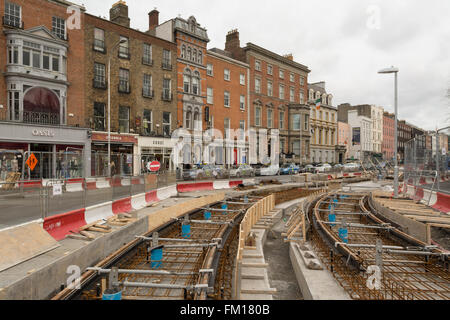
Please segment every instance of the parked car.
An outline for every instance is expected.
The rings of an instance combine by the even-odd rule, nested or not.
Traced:
[[[360,167],[360,165],[356,163],[348,163],[344,164],[344,170],[351,171],[358,170]]]
[[[337,170],[342,170],[343,169],[343,165],[341,164],[336,164],[332,167]]]
[[[216,165],[208,164],[209,165],[204,165],[200,168],[203,170],[205,176],[211,178],[225,178],[226,176],[226,172],[224,168],[220,166]]]
[[[332,170],[332,166],[330,164],[324,163],[326,164],[323,164],[315,168],[316,172],[322,172],[320,173],[327,172],[328,172]]]
[[[183,169],[183,174],[182,176],[184,180],[190,180],[201,179],[205,177],[205,174],[203,169],[199,166],[195,166],[197,165],[193,166]]]
[[[309,164],[305,166],[303,171],[309,173],[314,173],[314,169],[315,167],[313,165]]]
[[[231,170],[230,171],[230,176],[235,177],[254,176],[255,176],[255,169],[254,169],[250,166],[246,164],[244,164],[237,166],[233,166]]]
[[[285,175],[298,174],[300,170],[300,168],[296,165],[292,163],[288,164],[285,164],[279,169],[280,175]]]
[[[278,174],[279,172],[279,166],[277,165],[270,165],[272,166],[261,167],[259,170],[259,175],[264,176],[273,176]]]

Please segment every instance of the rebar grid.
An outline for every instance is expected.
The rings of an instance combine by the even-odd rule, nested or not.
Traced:
[[[331,249],[313,227],[312,242],[322,262],[353,299],[425,300],[450,300],[450,273],[443,268],[436,257],[426,258],[420,255],[404,254],[393,254],[383,251],[382,256],[383,262],[381,288],[377,290],[368,289],[367,282],[368,276],[364,271],[371,265],[375,265],[375,248],[360,248],[346,247],[361,262],[358,270],[347,264],[347,257],[336,253],[336,249],[331,253]],[[402,246],[388,231],[376,229],[374,232],[370,229],[349,226],[349,232],[348,243],[367,244],[375,245],[377,239],[381,239],[384,246],[389,245]],[[338,226],[325,225],[322,230],[335,238],[332,240],[338,239]],[[365,216],[346,217],[347,223],[369,224]],[[322,221],[327,221],[327,216],[324,212],[316,211]],[[355,212],[365,209],[355,202]],[[337,223],[342,222],[342,216],[337,215]],[[326,204],[319,202],[319,209]]]

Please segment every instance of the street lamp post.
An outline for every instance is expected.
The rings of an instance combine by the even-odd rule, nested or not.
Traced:
[[[394,153],[394,198],[398,198],[398,193],[399,179],[398,174],[399,170],[398,165],[398,113],[398,75],[399,69],[397,68],[392,67],[380,70],[378,73],[383,74],[387,74],[394,73],[395,77],[395,116],[394,123],[395,121],[394,128],[394,148],[395,146]]]
[[[111,55],[117,47],[121,44],[126,42],[126,40],[122,39],[114,45],[110,51],[108,53],[108,177],[111,177],[111,129],[110,125],[111,119],[110,113],[111,115],[111,87],[110,89],[111,83]]]

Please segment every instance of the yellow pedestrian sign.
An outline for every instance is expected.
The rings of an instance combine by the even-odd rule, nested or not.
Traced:
[[[38,162],[38,161],[34,154],[31,154],[29,158],[27,159],[26,163],[31,170],[32,172],[36,166]]]

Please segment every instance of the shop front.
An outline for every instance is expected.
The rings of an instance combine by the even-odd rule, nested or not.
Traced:
[[[171,171],[175,169],[171,160],[171,156],[174,145],[172,139],[163,138],[147,137],[140,136],[138,139],[138,152],[141,156],[135,160],[140,162],[135,164],[135,174],[139,174],[148,173],[149,171],[147,167],[147,164],[153,161],[157,161],[160,162],[162,171]]]
[[[110,141],[111,163],[111,175],[119,175],[124,176],[133,175],[134,171],[135,161],[137,157],[135,150],[138,144],[138,135],[130,134],[111,134]],[[108,176],[108,134],[106,133],[92,132],[92,146],[91,169],[91,175],[97,177],[103,177]]]
[[[70,127],[53,127],[10,122],[2,122],[0,125],[0,180],[4,182],[11,173],[20,173],[21,179],[40,179],[63,178],[65,179],[87,177],[90,175],[90,162],[91,146],[88,132],[90,130]],[[36,164],[32,169],[25,162],[33,155],[36,159]]]

